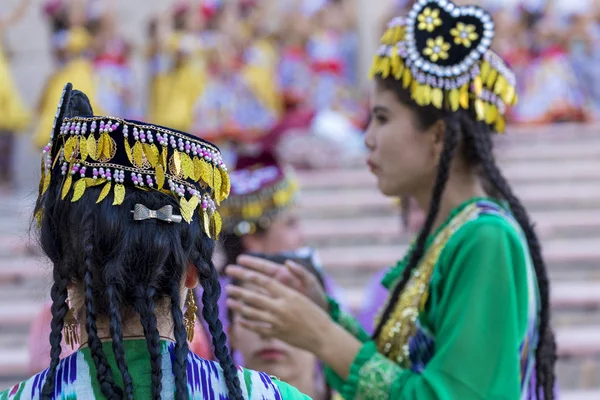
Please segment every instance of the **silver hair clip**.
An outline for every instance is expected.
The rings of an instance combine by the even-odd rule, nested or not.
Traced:
[[[181,215],[173,214],[173,208],[170,204],[163,207],[158,210],[151,210],[142,204],[136,204],[132,211],[134,220],[138,221],[150,219],[157,219],[162,221],[169,222],[180,223],[182,219]]]

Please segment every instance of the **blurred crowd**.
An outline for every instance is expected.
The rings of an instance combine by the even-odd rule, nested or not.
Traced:
[[[360,143],[360,133],[366,122],[365,96],[357,94],[357,33],[353,12],[353,2],[346,0],[189,1],[176,3],[147,22],[144,49],[134,49],[120,33],[114,2],[94,0],[57,0],[46,3],[45,11],[52,30],[52,46],[56,69],[42,94],[39,106],[40,122],[35,134],[35,142],[41,149],[47,139],[46,129],[54,115],[54,102],[64,82],[68,81],[89,93],[97,114],[118,115],[176,128],[202,137],[234,150],[229,151],[230,156],[245,148],[279,146],[282,133],[292,131],[301,137],[317,132]],[[134,54],[145,59],[146,71],[143,88],[135,87],[136,81],[132,75],[131,60]],[[304,150],[294,144],[286,146],[304,157],[308,148]]]
[[[11,153],[12,133],[33,127],[35,145],[41,149],[46,144],[58,97],[64,83],[69,81],[90,95],[96,114],[118,115],[173,127],[202,136],[221,145],[229,156],[259,147],[280,151],[288,162],[301,167],[321,167],[353,160],[362,151],[361,134],[368,121],[368,95],[358,82],[358,32],[355,0],[188,0],[167,5],[143,27],[145,42],[134,46],[124,37],[120,27],[126,17],[116,13],[116,0],[49,0],[44,3],[43,12],[49,28],[53,70],[42,91],[34,112],[29,112],[22,102],[11,74],[9,61],[0,47],[0,71],[4,77],[0,83],[0,149],[3,154]],[[509,117],[514,124],[538,124],[565,121],[594,121],[600,111],[600,70],[597,66],[600,50],[600,2],[595,0],[467,0],[461,4],[481,3],[494,12],[497,32],[494,47],[515,69],[519,78],[520,101]],[[0,10],[0,35],[25,12],[30,1],[22,0],[15,10]],[[395,0],[385,19],[403,12],[411,5],[412,0]],[[145,60],[145,74],[141,77],[132,73],[133,58]],[[0,167],[3,182],[10,178],[9,158]]]

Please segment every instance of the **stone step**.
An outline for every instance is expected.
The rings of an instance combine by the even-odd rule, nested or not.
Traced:
[[[319,215],[333,216],[343,214],[348,215],[369,215],[372,211],[379,212],[388,212],[397,208],[398,204],[396,199],[386,197],[374,189],[350,188],[345,188],[334,191],[317,191],[303,193],[298,201],[301,215],[305,217]],[[590,208],[597,208],[600,203],[600,184],[583,182],[563,183],[518,185],[513,188],[516,194],[528,208],[530,212],[555,208],[581,209],[585,207]]]
[[[339,272],[346,274],[358,272],[372,273],[387,266],[394,265],[407,251],[408,244],[404,242],[400,244],[374,245],[335,246],[320,247],[318,249],[323,263],[328,271],[334,275]],[[544,256],[550,269],[559,269],[569,265],[571,270],[582,269],[600,271],[600,237],[588,237],[573,239],[555,239],[543,241]],[[0,283],[15,282],[25,279],[45,279],[51,274],[51,266],[45,258],[21,257],[0,259]]]
[[[403,243],[396,245],[344,246],[320,248],[320,253],[323,263],[329,271],[342,270],[346,273],[360,269],[376,271],[383,267],[393,265],[405,254],[408,245]],[[556,239],[543,242],[544,257],[550,268],[560,267],[564,265],[569,265],[573,268],[589,263],[600,268],[600,237],[580,238],[575,240],[565,239]]]
[[[568,160],[558,163],[554,161],[514,161],[501,166],[504,174],[514,184],[530,182],[553,181],[582,181],[589,180],[600,181],[600,158],[597,159]],[[365,168],[357,168],[355,169],[344,169],[325,171],[301,171],[297,173],[300,184],[303,191],[318,189],[332,189],[342,187],[354,187],[363,188],[376,186],[376,177]]]
[[[399,215],[393,214],[388,216],[372,217],[357,216],[343,219],[327,218],[307,218],[302,221],[302,228],[308,240],[312,243],[317,243],[323,246],[332,242],[342,242],[350,240],[359,240],[363,242],[398,242],[399,240],[408,241],[411,234],[402,231]],[[572,237],[600,233],[600,208],[592,210],[572,210],[538,211],[531,214],[538,233],[542,238],[553,238],[557,236],[567,236]]]
[[[582,390],[578,391],[573,391],[561,392],[560,398],[563,400],[596,400],[600,399],[600,390]]]

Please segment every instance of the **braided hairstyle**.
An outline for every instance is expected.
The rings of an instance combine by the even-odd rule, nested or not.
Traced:
[[[396,286],[377,326],[373,335],[374,339],[380,335],[382,328],[389,318],[394,305],[398,300],[412,273],[424,255],[426,242],[437,216],[443,192],[447,182],[451,163],[457,150],[467,163],[482,179],[485,189],[490,195],[506,201],[509,205],[512,213],[524,232],[539,285],[541,308],[539,319],[540,340],[536,349],[536,386],[535,391],[538,399],[550,400],[554,398],[556,351],[555,339],[550,325],[550,286],[546,266],[542,256],[540,243],[526,210],[502,174],[494,158],[493,149],[492,130],[487,124],[477,121],[472,110],[460,110],[456,112],[440,110],[432,106],[420,107],[412,100],[408,91],[402,88],[402,83],[391,77],[385,79],[377,75],[376,83],[380,88],[392,91],[400,102],[413,110],[417,126],[424,131],[440,120],[445,121],[446,129],[443,151],[440,158],[437,176],[432,192],[432,198],[425,222],[408,257],[408,262],[400,281]]]
[[[181,308],[182,283],[190,266],[194,266],[207,294],[204,307],[212,317],[207,319],[217,350],[217,355],[226,378],[230,399],[243,399],[237,371],[226,349],[219,345],[226,340],[218,316],[217,301],[220,291],[217,275],[211,260],[215,242],[205,234],[199,218],[190,223],[167,223],[155,220],[135,221],[130,216],[135,204],[142,204],[151,209],[158,209],[168,204],[178,213],[179,205],[175,199],[155,191],[128,190],[121,206],[112,206],[112,198],[95,204],[101,192],[101,187],[89,187],[78,201],[72,202],[72,192],[61,201],[63,175],[57,170],[52,170],[51,182],[45,193],[41,191],[34,211],[39,227],[39,240],[43,250],[53,264],[51,342],[51,361],[42,390],[42,399],[54,398],[64,322],[67,311],[67,287],[71,286],[85,296],[84,307],[78,311],[78,320],[85,321],[89,347],[102,393],[108,399],[131,399],[135,397],[132,379],[127,367],[123,338],[124,321],[135,320],[139,315],[150,356],[150,367],[152,399],[160,399],[162,390],[162,352],[156,314],[164,311],[172,315],[175,338],[173,368],[176,386],[175,399],[187,399],[187,362],[189,353]],[[61,116],[94,115],[88,100],[84,93],[73,91],[67,95]],[[123,389],[116,382],[105,352],[109,347],[103,345],[98,333],[97,321],[99,317],[107,319],[116,364],[122,377]]]

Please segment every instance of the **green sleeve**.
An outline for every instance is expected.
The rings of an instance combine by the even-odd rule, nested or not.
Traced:
[[[357,320],[351,315],[340,308],[339,303],[332,298],[328,296],[329,312],[331,319],[363,343],[371,339],[369,334],[365,331]]]
[[[272,379],[274,384],[278,387],[282,400],[311,400],[310,397],[302,393],[294,387],[284,382],[277,379]]]
[[[435,354],[422,372],[417,373],[401,368],[377,352],[375,342],[366,343],[358,354],[352,366],[347,381],[335,382],[335,387],[345,399],[453,400],[514,399],[520,397],[520,377],[519,346],[527,325],[527,255],[516,229],[503,219],[495,216],[484,216],[466,225],[455,234],[445,248],[437,266],[438,284],[434,285],[435,275],[432,281],[429,307],[432,329],[435,334]]]

